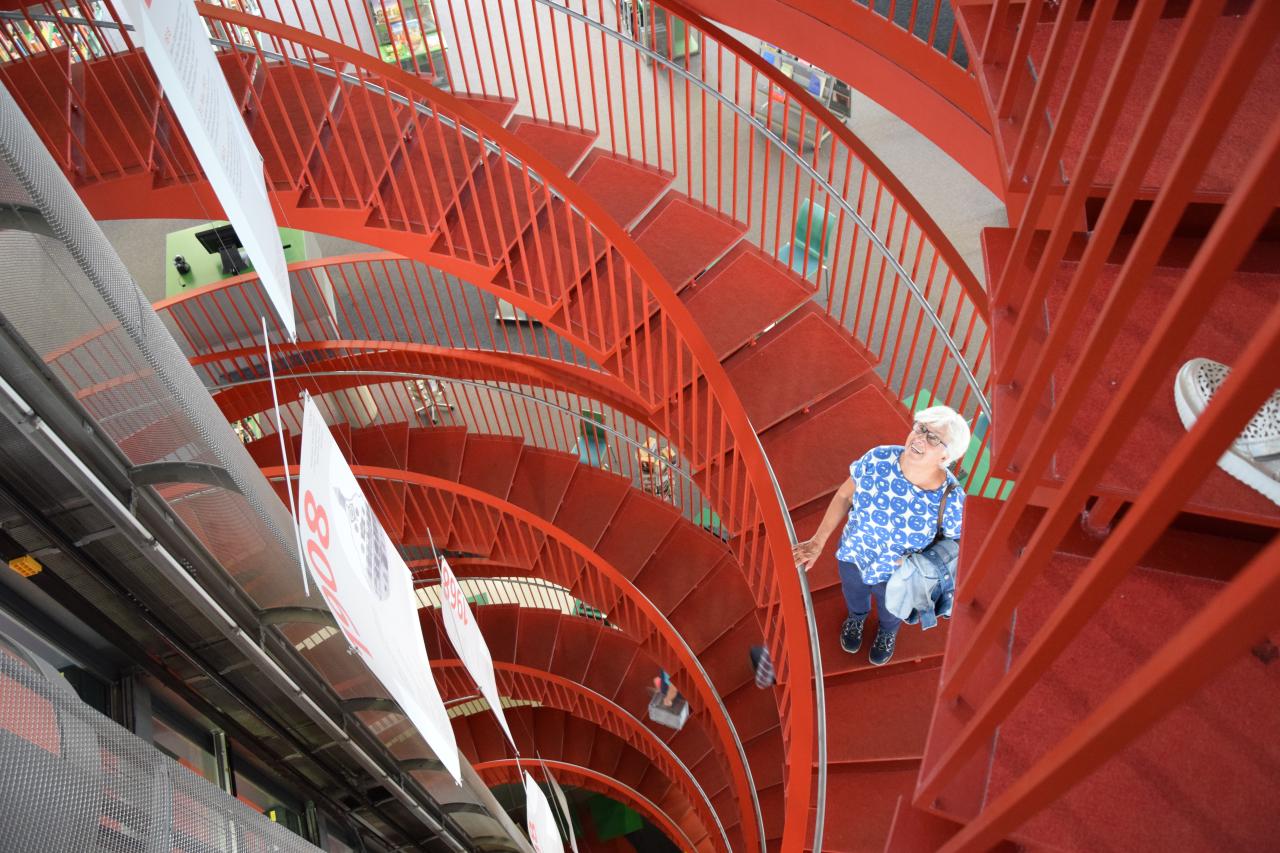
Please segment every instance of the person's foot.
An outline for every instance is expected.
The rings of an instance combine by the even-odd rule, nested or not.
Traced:
[[[896,639],[896,633],[888,633],[881,628],[878,629],[869,654],[869,661],[872,665],[881,666],[889,662],[893,656]]]
[[[854,655],[859,651],[862,643],[864,622],[866,617],[862,616],[849,616],[843,623],[841,635],[841,645],[844,651]]]
[[[1247,425],[1228,450],[1218,461],[1218,465],[1229,474],[1262,494],[1276,504],[1280,504],[1280,391],[1276,391]],[[1230,368],[1217,362],[1197,357],[1183,365],[1176,377],[1174,391],[1176,407],[1183,425],[1189,430],[1206,408],[1211,397],[1226,379]]]

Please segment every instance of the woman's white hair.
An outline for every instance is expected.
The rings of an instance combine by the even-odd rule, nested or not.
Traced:
[[[971,430],[964,418],[956,410],[944,405],[928,407],[914,414],[914,421],[930,428],[944,438],[945,447],[944,468],[963,456],[969,447],[971,437]]]

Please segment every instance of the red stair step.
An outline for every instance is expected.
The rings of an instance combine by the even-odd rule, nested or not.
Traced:
[[[828,755],[830,764],[919,758],[923,754],[925,738],[932,712],[939,674],[937,667],[913,667],[904,671],[896,670],[877,678],[851,681],[839,685],[826,693]],[[846,725],[847,721],[857,719],[858,726]]]
[[[569,484],[579,464],[577,459],[562,453],[526,446],[508,494],[508,500],[544,519],[551,519],[555,517]]]
[[[781,784],[786,760],[779,730],[773,730],[743,744],[757,789],[762,789]]]
[[[676,292],[682,290],[693,278],[716,262],[745,233],[745,226],[728,219],[679,194],[669,192],[633,231],[633,237]],[[584,278],[577,292],[571,294],[572,301],[557,312],[556,320],[585,333],[604,350],[610,349],[632,330],[645,323],[653,305],[644,300],[644,288],[621,260],[613,256],[597,265],[596,270]]]
[[[506,436],[469,434],[467,440],[458,482],[501,499],[505,499],[514,477],[523,449],[523,441]]]
[[[311,155],[310,168],[313,175],[319,175],[320,179],[312,183],[303,199],[303,204],[318,204],[322,206],[360,207],[371,202],[392,161],[398,156],[412,119],[412,110],[363,88],[344,86],[332,105],[317,148]]]
[[[727,695],[745,684],[754,680],[754,673],[751,667],[748,652],[751,645],[763,645],[763,635],[757,620],[744,620],[699,654],[699,660],[721,696]]]
[[[789,422],[762,437],[762,442],[790,508],[802,506],[812,500],[829,496],[848,475],[849,465],[874,446],[902,443],[911,427],[902,404],[888,398],[878,385],[866,385],[850,395],[837,398],[794,423]]]
[[[723,634],[736,626],[746,617],[754,612],[754,598],[744,582],[740,569],[730,563],[721,562],[669,615],[669,619],[695,653],[699,654]]]
[[[160,94],[148,61],[140,50],[72,64],[73,83],[83,98],[81,130],[86,175],[119,175],[146,170],[151,165],[153,134],[160,104]]]
[[[566,718],[564,742],[562,757],[565,762],[581,766],[587,766],[590,759],[592,739],[598,729],[596,725],[581,717],[571,715]]]
[[[467,436],[464,427],[443,427],[411,430],[409,434],[407,467],[408,471],[456,482],[460,471]],[[456,498],[453,494],[437,489],[426,490],[415,488],[408,491],[408,503],[412,516],[431,519],[439,529],[431,529],[431,537],[439,540],[436,546],[443,547],[449,533],[449,521]],[[424,544],[428,538],[425,530],[417,531]]]
[[[633,704],[624,697],[617,697],[624,678],[630,668],[638,650],[633,639],[618,631],[606,631],[601,633],[588,669],[581,680],[584,685],[609,699],[621,698],[620,704],[626,707]]]
[[[908,803],[915,784],[917,771],[915,767],[890,764],[882,767],[833,767],[829,770],[827,816],[823,838],[823,850],[835,853],[861,853],[865,851],[898,850],[902,853],[922,853],[939,849],[935,847],[886,847],[894,821],[898,800]],[[837,802],[858,803],[858,816],[855,821],[833,811],[832,793],[838,796]]]
[[[1280,748],[1269,734],[1280,724],[1280,670],[1247,653],[1207,685],[1019,830],[1015,839],[1079,849],[1104,842],[1119,849],[1262,849],[1270,846],[1276,827],[1269,794],[1280,769]],[[991,766],[988,801],[1001,793],[1110,694],[1222,588],[1221,582],[1138,567],[1132,570],[1001,727]],[[1084,568],[1084,558],[1058,553],[1019,605],[1012,655],[1019,656]],[[1133,619],[1134,606],[1142,606],[1143,619]],[[1159,819],[1135,820],[1133,815],[1159,815]],[[1078,820],[1079,814],[1091,815],[1087,824]]]
[[[401,470],[406,467],[408,454],[408,437],[409,429],[407,424],[390,424],[390,425],[353,430],[351,437],[351,458],[363,465]],[[406,483],[384,480],[367,480],[360,484],[383,526],[394,541],[399,541],[405,523]]]
[[[466,136],[459,128],[418,114],[407,128],[408,140],[396,152],[390,168],[379,186],[376,206],[370,217],[369,225],[427,233],[435,231],[466,186],[481,157],[482,143]]]
[[[251,135],[264,160],[264,169],[269,186],[279,189],[293,189],[299,187],[304,177],[304,166],[312,156],[314,145],[324,121],[328,104],[338,84],[334,79],[289,65],[267,64],[264,68],[261,90],[251,101],[248,122]],[[314,172],[306,171],[312,181],[319,181],[329,174],[324,162],[317,164]]]
[[[526,607],[521,610],[517,634],[516,654],[514,662],[540,670],[547,670],[551,662],[556,642],[561,616],[559,611]]]
[[[774,689],[761,690],[751,681],[727,696],[721,695],[740,738],[745,741],[752,740],[778,728],[780,724]]]
[[[669,612],[722,561],[731,561],[727,546],[720,540],[695,525],[681,521],[661,544],[634,579],[636,586],[664,613]]]
[[[514,117],[506,127],[523,141],[532,147],[565,173],[573,172],[596,140],[596,133],[567,125],[520,115]]]
[[[507,98],[490,95],[481,95],[459,92],[454,96],[460,101],[472,108],[477,110],[498,124],[505,125],[513,113],[516,105],[515,98]]]
[[[632,490],[625,497],[615,517],[617,521],[609,527],[595,549],[598,555],[617,569],[628,579],[634,579],[661,543],[676,525],[679,515],[671,506],[655,498]]]
[[[631,484],[621,477],[584,465],[579,465],[574,472],[555,518],[555,524],[568,535],[592,548],[596,547],[609,524],[614,519],[623,500],[631,491]]]
[[[491,604],[473,608],[477,623],[482,632],[493,659],[497,661],[511,662],[515,660],[518,625],[521,608],[518,604]]]
[[[1247,162],[1260,145],[1267,126],[1258,118],[1274,113],[1274,93],[1280,89],[1280,46],[1273,45],[1269,58],[1258,66],[1258,72],[1198,183],[1193,200],[1222,201],[1232,191]],[[1143,193],[1151,198],[1167,183],[1179,150],[1190,131],[1217,74],[1223,66],[1244,23],[1244,16],[1224,14],[1215,19],[1204,52],[1195,66],[1186,92],[1179,100],[1167,130],[1141,185]],[[1122,166],[1129,142],[1136,138],[1147,97],[1153,92],[1185,21],[1177,16],[1161,18],[1156,22],[1131,89],[1126,107],[1122,110],[1093,183],[1099,193],[1114,185]],[[1097,66],[1109,69],[1120,52],[1130,21],[1117,18],[1108,25]],[[1062,161],[1065,175],[1073,174],[1086,143],[1089,121],[1072,122]],[[1097,110],[1105,90],[1108,74],[1092,73],[1078,110],[1086,117]],[[1032,57],[1044,57],[1054,24],[1047,21],[1034,27]],[[1058,113],[1069,75],[1059,74],[1046,109],[1052,122]],[[1088,19],[1079,18],[1071,27],[1066,56],[1078,55]]]
[[[725,363],[726,370],[757,432],[762,433],[792,414],[819,401],[836,389],[869,372],[872,366],[845,332],[835,325],[817,306],[810,303],[785,320],[753,347],[740,351]]]
[[[557,644],[554,650],[551,671],[573,681],[582,682],[587,669],[592,660],[596,644],[602,633],[602,629],[599,623],[585,618],[564,616],[559,627]]]
[[[922,662],[934,666],[943,656],[950,623],[949,619],[940,620],[937,626],[924,632],[918,625],[903,625],[899,630],[893,661],[884,667],[873,667],[866,657],[878,625],[878,611],[874,610],[864,625],[864,647],[857,655],[849,655],[840,645],[840,632],[848,611],[841,588],[836,585],[813,595],[814,606],[821,646],[824,676],[830,689],[834,689],[835,678],[851,674],[882,674],[889,669],[913,668]]]
[[[539,754],[546,756],[554,756],[559,757],[563,752],[564,743],[563,739],[567,715],[559,709],[547,708],[541,708],[534,716],[534,735],[536,739]]]
[[[593,740],[590,760],[587,766],[594,770],[607,776],[612,776],[614,771],[622,757],[625,746],[621,741],[607,732],[598,729]]]
[[[1220,293],[1179,359],[1165,375],[1150,378],[1158,390],[1149,404],[1143,404],[1143,416],[1099,481],[1096,493],[1127,499],[1135,498],[1169,450],[1186,432],[1176,411],[1172,389],[1177,369],[1186,360],[1200,356],[1231,365],[1239,355],[1274,302],[1280,283],[1280,252],[1263,249],[1220,284]],[[1186,267],[1185,246],[1175,245],[1151,274],[1110,351],[1102,375],[1095,378],[1071,429],[1057,449],[1049,476],[1054,483],[1063,482],[1094,434],[1094,426],[1114,397],[1125,368],[1133,363],[1149,337],[1151,325],[1169,303]],[[1273,527],[1280,526],[1280,508],[1221,470],[1214,467],[1188,503],[1188,511]],[[1013,404],[1005,394],[995,395],[994,442],[999,466],[1025,461],[1030,442],[1016,447],[1006,433],[1009,418],[999,414]],[[1102,267],[1091,289],[1090,301],[1082,313],[1080,328],[1092,328],[1123,267],[1118,257]],[[1078,265],[1078,244],[1055,272],[1046,307],[1050,319],[1058,315],[1068,284]],[[1051,389],[1063,388],[1082,353],[1086,336],[1074,335],[1055,369]],[[1008,230],[984,234],[988,255],[994,259],[1007,257]],[[996,356],[1012,332],[1002,311],[992,335]],[[1034,425],[1027,434],[1038,433]]]
[[[69,173],[73,164],[71,124],[71,82],[70,48],[66,46],[26,56],[22,60],[0,64],[0,79],[28,117],[45,145],[61,168]]]
[[[629,748],[623,752],[615,769],[612,774],[614,778],[635,790],[639,791],[644,775],[651,765],[650,759],[636,749]],[[681,795],[678,799],[685,800]]]
[[[812,295],[812,286],[791,271],[750,244],[743,242],[734,247],[726,257],[682,293],[682,297],[708,341],[722,360],[760,334],[767,327],[803,305]]]
[[[658,199],[674,180],[674,175],[638,161],[594,147],[587,155],[573,175],[574,180],[595,199],[618,224],[628,229]]]

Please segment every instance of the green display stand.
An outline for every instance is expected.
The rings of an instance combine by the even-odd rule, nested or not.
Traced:
[[[624,836],[640,829],[644,826],[643,818],[636,812],[616,801],[601,795],[594,795],[586,801],[597,836],[601,842]]]
[[[167,234],[165,241],[166,287],[165,296],[170,298],[185,292],[212,284],[230,277],[222,274],[219,255],[206,252],[194,234],[229,223],[223,222],[212,222]],[[286,263],[290,264],[308,259],[304,232],[295,229],[279,228],[279,233],[284,252]],[[173,257],[183,255],[192,270],[185,275],[179,274],[173,263]]]

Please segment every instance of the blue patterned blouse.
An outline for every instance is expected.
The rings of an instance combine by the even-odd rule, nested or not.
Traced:
[[[902,472],[899,462],[903,447],[890,445],[875,447],[850,466],[850,474],[856,486],[848,521],[842,533],[836,556],[839,561],[855,563],[859,567],[864,583],[873,584],[887,581],[905,553],[926,547],[936,536],[939,505],[946,485],[933,490],[924,490],[911,483]],[[955,485],[945,507],[942,532],[948,538],[959,538],[961,533],[964,493],[954,476],[948,470],[947,482]]]

